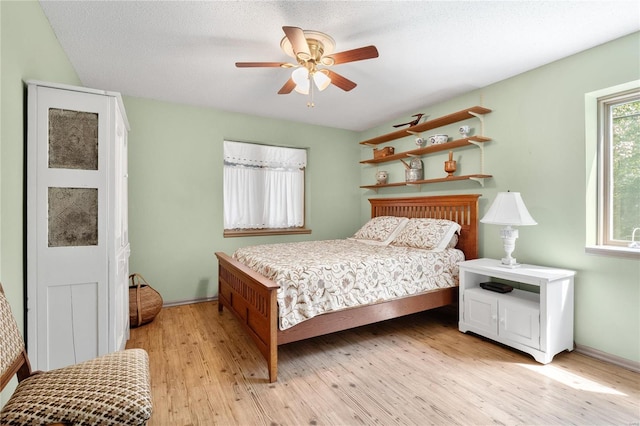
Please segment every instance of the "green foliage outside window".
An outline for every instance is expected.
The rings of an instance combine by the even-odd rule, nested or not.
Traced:
[[[613,240],[631,241],[631,235],[634,228],[640,227],[640,99],[612,106],[611,110],[613,143],[612,148],[613,197],[612,201],[613,225],[612,236]],[[640,236],[640,230],[636,234],[636,241]]]

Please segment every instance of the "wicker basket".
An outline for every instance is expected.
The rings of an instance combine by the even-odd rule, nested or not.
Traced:
[[[134,273],[129,276],[130,283],[129,288],[129,305],[130,327],[133,328],[152,322],[162,308],[163,300],[160,294],[148,284],[144,278],[140,274]]]

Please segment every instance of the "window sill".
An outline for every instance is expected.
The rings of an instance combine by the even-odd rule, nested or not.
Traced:
[[[618,246],[609,246],[594,245],[590,246],[585,246],[585,253],[589,254],[609,256],[615,257],[635,259],[640,259],[640,248],[633,248]]]
[[[224,230],[223,238],[244,237],[257,236],[280,235],[287,235],[308,234],[312,233],[311,229],[305,228],[275,228],[273,229],[260,229],[238,230]]]

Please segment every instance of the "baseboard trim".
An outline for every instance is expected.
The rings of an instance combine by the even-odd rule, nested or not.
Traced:
[[[604,352],[587,346],[575,344],[575,351],[582,354],[631,370],[632,371],[640,373],[640,362],[633,361]]]
[[[163,307],[169,307],[185,305],[199,303],[214,301],[218,300],[218,296],[213,296],[211,297],[201,298],[185,300],[178,301],[168,302],[163,303]]]

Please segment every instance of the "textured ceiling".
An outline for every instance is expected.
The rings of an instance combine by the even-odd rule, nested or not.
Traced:
[[[353,130],[367,129],[462,93],[485,86],[636,31],[640,30],[640,2],[628,1],[325,1],[40,1],[57,37],[84,85],[88,87],[117,91],[125,95],[220,109]],[[289,77],[291,70],[276,68],[235,68],[236,61],[284,62],[291,60],[280,48],[284,25],[325,32],[335,39],[337,52],[374,44],[378,49],[380,58],[333,66],[333,70],[358,84],[351,92],[345,92],[333,86],[315,96],[315,108],[306,108],[307,97],[301,94],[277,95],[279,89]]]

